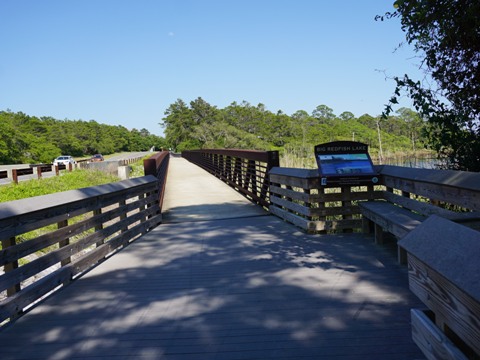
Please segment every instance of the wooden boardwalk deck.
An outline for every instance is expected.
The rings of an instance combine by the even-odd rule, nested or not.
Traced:
[[[395,254],[382,247],[374,245],[372,238],[357,234],[326,236],[304,234],[292,226],[251,206],[238,198],[230,199],[226,188],[220,200],[196,201],[193,196],[212,193],[196,167],[189,169],[192,194],[191,218],[179,221],[189,208],[186,200],[176,207],[172,197],[174,185],[167,185],[168,222],[158,227],[38,306],[0,333],[0,359],[189,359],[422,359],[423,355],[411,339],[409,308],[421,306],[408,289],[406,269],[396,263]],[[169,182],[191,165],[180,159],[172,159]],[[203,205],[211,210],[206,214]]]

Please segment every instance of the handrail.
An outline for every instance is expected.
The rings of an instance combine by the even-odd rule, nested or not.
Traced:
[[[278,151],[261,151],[229,149],[204,149],[198,150],[183,151],[181,156],[189,161],[201,167],[217,177],[241,193],[253,202],[268,208],[270,204],[269,182],[268,173],[272,168],[279,165],[279,156]]]
[[[8,202],[0,203],[0,236],[2,247],[0,254],[0,270],[3,266],[4,273],[0,273],[0,324],[7,319],[12,319],[22,314],[27,307],[59,286],[67,284],[77,277],[83,272],[102,261],[118,249],[125,246],[160,223],[161,215],[159,204],[159,184],[157,178],[152,175],[103,185]],[[40,233],[28,240],[28,234],[35,230]]]
[[[163,202],[165,190],[166,179],[167,177],[170,154],[168,151],[162,151],[153,155],[147,159],[144,159],[143,163],[144,169],[144,176],[151,175],[155,176],[158,180],[160,188],[159,203],[160,209],[162,209]]]
[[[456,211],[471,212],[480,211],[480,173],[443,170],[428,170],[384,165],[375,167],[379,174],[379,183],[361,186],[350,185],[334,186],[321,186],[317,170],[289,168],[273,168],[270,172],[270,185],[271,201],[270,212],[310,232],[349,231],[360,231],[362,227],[361,214],[357,201],[381,199],[385,197],[385,193],[396,193],[416,201],[428,202],[433,205],[449,208],[456,207]]]

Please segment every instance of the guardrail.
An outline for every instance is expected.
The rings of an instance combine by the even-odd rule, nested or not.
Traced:
[[[70,164],[67,166],[63,164],[58,165],[48,164],[39,164],[37,165],[30,165],[29,167],[21,168],[13,168],[8,170],[4,170],[0,171],[0,179],[11,179],[12,182],[18,184],[19,178],[20,176],[31,175],[35,175],[39,179],[41,178],[43,173],[50,172],[55,172],[56,176],[60,175],[60,170],[66,170],[71,171],[74,169],[74,165]]]
[[[69,283],[88,270],[161,223],[161,200],[165,184],[168,161],[168,153],[163,152],[153,156],[158,166],[156,174],[93,187],[57,193],[8,202],[0,203],[0,325],[23,314],[34,303],[49,293]]]
[[[223,149],[201,149],[203,150],[182,151],[182,157],[196,164],[225,182],[255,203],[265,207],[270,206],[270,199],[268,173],[272,167],[279,166],[279,156],[278,151],[261,151],[245,150]]]

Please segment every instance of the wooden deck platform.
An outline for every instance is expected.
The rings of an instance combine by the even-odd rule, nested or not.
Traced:
[[[408,288],[407,270],[396,263],[396,253],[374,244],[373,239],[362,234],[327,235],[308,235],[275,217],[261,212],[242,212],[251,205],[235,199],[235,205],[222,212],[222,203],[229,204],[229,200],[224,193],[221,201],[212,201],[220,216],[206,220],[198,217],[185,222],[173,221],[158,227],[36,307],[0,333],[0,359],[202,359],[422,359],[423,355],[411,339],[410,308],[422,306]],[[197,175],[191,177],[192,185],[201,184],[203,194],[209,193],[204,181]],[[176,166],[187,166],[182,159],[172,159],[169,176],[174,176]],[[168,199],[171,214],[175,214],[175,204]],[[202,214],[202,207],[197,203],[192,209]],[[189,205],[182,203],[182,213]],[[167,184],[167,197],[171,195]]]

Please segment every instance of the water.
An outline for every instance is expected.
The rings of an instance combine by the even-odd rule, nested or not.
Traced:
[[[435,158],[429,157],[398,157],[394,158],[390,158],[384,159],[381,163],[373,161],[376,164],[393,165],[413,168],[432,169],[438,169],[440,164],[439,160]]]

